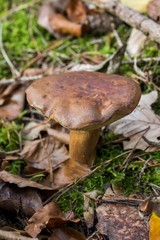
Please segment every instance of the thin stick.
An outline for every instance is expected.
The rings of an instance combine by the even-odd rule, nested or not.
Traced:
[[[39,79],[43,77],[42,73],[41,75],[38,75],[26,77],[21,77],[17,79],[19,80],[16,80],[21,83],[28,81],[31,81]],[[10,84],[11,83],[15,83],[16,81],[14,78],[10,78],[12,79],[4,79],[0,80],[0,85]]]
[[[160,43],[160,25],[146,16],[135,11],[125,6],[117,0],[85,0],[85,2],[88,2],[94,4],[99,7],[106,10],[108,12],[118,17],[123,21],[129,25],[141,31],[145,34],[151,39],[159,43]]]
[[[6,52],[3,47],[2,34],[2,25],[0,22],[0,50],[5,60],[9,66],[12,73],[14,75],[18,77],[20,76],[20,74],[11,61],[8,56]]]

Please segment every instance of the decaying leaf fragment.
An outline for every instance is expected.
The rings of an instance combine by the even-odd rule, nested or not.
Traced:
[[[113,130],[115,134],[121,134],[126,137],[131,139],[128,141],[123,141],[123,145],[125,150],[128,149],[133,149],[133,148],[145,150],[147,149],[147,151],[152,151],[152,147],[148,146],[150,145],[141,137],[143,136],[150,141],[158,143],[159,142],[160,132],[160,117],[154,113],[152,109],[151,108],[151,104],[153,104],[156,100],[158,95],[157,91],[153,91],[147,94],[143,95],[142,95],[141,99],[138,105],[134,111],[132,113],[125,117],[119,120],[112,124],[111,124],[109,128]]]
[[[93,201],[96,200],[97,196],[98,196],[99,192],[98,190],[93,190],[95,191],[85,193],[83,194],[84,200],[84,210],[83,214],[85,222],[86,222],[87,228],[89,228],[93,227],[94,221],[94,206]]]
[[[64,35],[65,34],[70,34],[77,37],[81,36],[83,33],[87,32],[91,32],[95,34],[100,34],[105,33],[111,31],[111,22],[110,18],[108,14],[98,10],[96,8],[92,9],[89,8],[89,4],[83,4],[85,3],[81,0],[68,0],[64,1],[64,0],[59,1],[49,2],[43,4],[40,10],[38,19],[38,23],[45,28],[50,32],[56,37],[60,37]]]
[[[52,229],[61,227],[62,226],[66,223],[69,222],[77,222],[78,220],[79,219],[75,219],[74,216],[73,212],[67,212],[63,214],[58,206],[55,202],[50,202],[50,203],[46,205],[42,208],[37,211],[29,220],[29,223],[25,229],[25,230],[30,236],[35,237],[41,232],[41,230],[47,227]]]
[[[31,166],[38,169],[43,169],[48,170],[50,167],[50,163],[53,168],[54,168],[58,166],[59,164],[63,162],[69,158],[68,150],[66,149],[65,145],[53,139],[55,138],[52,137],[46,137],[44,138],[39,140],[35,140],[30,142],[25,146],[24,147],[21,153],[21,157],[22,155],[24,159],[28,161],[26,162]]]
[[[79,0],[69,0],[66,7],[66,11],[68,18],[72,21],[76,23],[84,23],[86,21],[87,15],[86,7],[83,1]]]
[[[12,120],[16,118],[22,111],[24,106],[25,92],[24,93],[25,89],[24,86],[22,86],[16,83],[13,83],[13,84],[1,86],[0,89],[0,118],[8,118],[6,119]]]
[[[2,171],[0,171],[0,179],[6,183],[10,183],[15,184],[19,187],[21,188],[25,187],[29,187],[36,188],[42,190],[53,190],[53,188],[49,187],[43,185],[27,179],[21,177],[17,175],[14,175],[4,170]]]
[[[49,22],[52,29],[56,31],[60,31],[58,32],[62,33],[66,34],[64,33],[70,34],[74,36],[79,37],[82,35],[83,31],[82,25],[69,21],[67,18],[60,14],[55,14],[49,18]]]
[[[33,215],[36,211],[42,207],[42,201],[40,197],[36,191],[34,190],[36,189],[27,188],[21,189],[23,188],[17,188],[19,187],[9,184],[7,184],[0,182],[0,193],[1,191],[0,198],[0,208],[8,211],[13,214],[16,213],[18,213],[21,209],[29,217]]]
[[[59,142],[61,141],[66,143],[69,142],[69,134],[65,132],[63,128],[59,130],[53,129],[51,129],[51,125],[52,124],[43,122],[41,123],[30,122],[24,129],[22,133],[22,136],[24,136],[24,147],[20,155],[27,161],[28,165],[34,168],[39,169],[43,169],[47,170],[51,167],[55,168],[57,166],[61,163],[65,161],[69,158],[69,154],[67,149],[64,143]],[[50,135],[48,136],[40,138],[42,139],[38,139],[42,131],[47,133]]]

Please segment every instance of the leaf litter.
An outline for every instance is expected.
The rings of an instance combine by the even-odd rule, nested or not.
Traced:
[[[117,121],[109,126],[110,129],[114,131],[115,134],[121,134],[127,138],[131,139],[128,142],[127,140],[123,141],[123,145],[125,150],[128,149],[134,149],[132,148],[150,151],[155,150],[156,147],[154,147],[150,146],[148,142],[141,136],[143,136],[150,141],[157,143],[159,143],[160,131],[160,117],[154,113],[154,112],[151,107],[151,106],[157,99],[158,95],[157,91],[153,91],[149,93],[142,95],[141,99],[136,109],[130,114],[122,119]]]
[[[0,197],[0,205],[2,209],[9,209],[14,212],[23,210],[27,216],[32,216],[29,224],[26,229],[34,235],[35,239],[42,229],[49,229],[55,227],[52,233],[48,239],[58,240],[73,239],[81,240],[86,239],[84,235],[70,228],[63,226],[66,221],[74,221],[74,217],[68,219],[60,210],[56,203],[52,202],[42,208],[42,202],[39,196],[39,191],[45,193],[47,189],[52,192],[55,188],[46,186],[24,178],[16,176],[5,171],[1,171],[0,174],[2,185],[3,193]],[[68,157],[68,151],[69,133],[63,129],[57,130],[57,128],[49,123],[42,123],[38,124],[31,122],[24,130],[22,134],[25,138],[23,141],[23,149],[18,156],[25,158],[27,166],[44,170],[44,173],[49,172],[49,167],[53,170],[60,169],[57,179],[57,185],[56,190],[63,186],[59,182],[62,182],[66,184],[72,182],[75,178],[83,176],[89,170],[77,165],[73,167],[72,172],[68,173],[68,179],[63,179],[63,172],[67,171]],[[138,210],[130,205],[129,198],[126,205],[121,203],[117,197],[106,205],[103,201],[109,201],[103,198],[102,202],[92,196],[92,193],[84,193],[84,199],[85,208],[84,217],[89,228],[92,227],[95,216],[94,208],[91,202],[94,201],[99,205],[96,209],[98,222],[97,227],[97,231],[113,240],[121,238],[126,239],[131,236],[142,236],[142,240],[146,239],[147,231],[143,219],[139,219]],[[46,11],[43,4],[39,17],[43,13],[40,23],[42,25],[56,37],[64,36],[63,32],[78,37],[84,33],[86,27],[94,33],[97,29],[101,31],[101,26],[105,24],[104,33],[111,31],[110,21],[107,14],[97,11],[89,9],[87,5],[79,1],[59,1],[48,6]],[[135,126],[133,123],[133,119],[129,118],[127,128],[121,123],[115,127],[123,131],[117,130],[117,134],[122,134],[131,140],[124,142],[124,149],[133,148],[138,141],[136,148],[151,151],[153,149],[146,140],[158,143],[159,131],[156,132],[154,125],[159,129],[159,116],[154,113],[151,108],[151,104],[156,100],[156,93],[151,92],[144,98],[135,111],[141,113],[141,120],[138,121],[138,115],[134,116]],[[0,100],[0,116],[10,119],[16,118],[24,108],[24,91],[22,85],[11,85],[3,89]],[[118,70],[125,52],[125,47],[120,55],[118,52],[110,58],[105,60],[98,65],[84,64],[75,67],[76,71],[81,69],[92,71],[102,70],[106,67],[106,72],[114,72]],[[49,75],[54,73],[53,69],[46,68],[45,70],[32,68],[34,69],[27,69],[23,74],[27,77],[40,74],[45,75]],[[0,231],[0,235],[5,239],[30,239],[29,237],[22,236],[20,232]],[[150,225],[152,230],[150,233],[151,239],[156,240],[156,230],[159,225],[159,218],[152,213],[150,221]],[[146,11],[146,2],[140,6],[136,6],[142,11]],[[18,97],[15,86],[20,90],[20,98]],[[75,32],[67,25],[76,26]],[[140,54],[140,43],[139,45],[136,54]],[[121,59],[115,64],[119,54]],[[130,127],[132,122],[135,128]],[[80,170],[81,174],[75,174]],[[156,214],[160,213],[158,208]],[[49,160],[53,164],[50,166]],[[155,208],[148,212],[151,213]],[[59,27],[60,19],[62,21]],[[129,3],[134,5],[137,3]],[[156,19],[158,18],[154,12]],[[74,174],[74,178],[70,177]],[[147,129],[144,135],[144,130]],[[9,195],[9,200],[6,199]],[[22,171],[22,177],[24,172]]]

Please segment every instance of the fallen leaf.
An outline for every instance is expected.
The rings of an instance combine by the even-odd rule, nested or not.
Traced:
[[[149,4],[148,5],[147,12],[149,16],[150,17],[156,21],[160,23],[160,0],[151,0]]]
[[[53,190],[53,188],[45,186],[35,182],[21,177],[17,175],[14,175],[8,172],[3,170],[4,171],[0,171],[0,179],[5,182],[8,183],[15,184],[19,187],[21,188],[28,187],[36,188],[42,190]]]
[[[0,197],[0,208],[3,209],[4,209],[12,213],[12,214],[17,213],[21,210],[28,216],[30,217],[31,216],[39,209],[43,206],[42,203],[41,199],[37,192],[34,190],[30,188],[25,188],[23,189],[19,188],[16,186],[15,185],[3,184],[2,188],[1,186],[0,189],[1,192]]]
[[[75,219],[74,216],[73,212],[62,213],[58,205],[54,202],[50,202],[50,203],[46,205],[42,208],[37,211],[29,220],[29,224],[26,226],[25,230],[30,236],[35,237],[40,233],[42,229],[47,228],[45,227],[52,229],[60,227],[64,225],[65,223],[70,222],[77,222],[78,220],[79,219]]]
[[[158,95],[157,91],[153,91],[147,94],[143,95],[142,95],[141,99],[138,105],[134,111],[132,113],[110,125],[109,128],[114,131],[115,134],[121,134],[127,138],[131,138],[130,139],[129,141],[123,141],[123,145],[125,150],[128,149],[133,149],[133,148],[145,150],[147,147],[147,151],[152,151],[152,147],[150,147],[148,143],[141,137],[145,135],[145,138],[156,143],[160,142],[159,141],[158,139],[160,136],[160,117],[154,113],[154,112],[151,108],[151,104],[153,104],[156,100]]]
[[[23,141],[23,145],[24,143],[25,145],[29,142],[33,140],[38,138],[40,134],[41,131],[47,131],[48,127],[49,129],[51,125],[52,124],[43,122],[41,123],[32,122],[28,123],[25,127],[22,132]]]
[[[2,86],[0,90],[0,117],[2,118],[6,118],[10,120],[12,120],[16,118],[22,111],[24,107],[25,91],[25,90],[24,86],[22,86],[16,83],[15,83],[8,86]]]
[[[128,7],[133,9],[139,12],[146,13],[147,9],[147,7],[149,3],[151,0],[140,0],[142,1],[136,0],[120,0],[122,3]]]
[[[86,20],[87,16],[86,12],[87,10],[85,4],[80,0],[69,0],[67,5],[66,8],[66,12],[69,19],[70,20],[76,23],[84,23]]]
[[[150,240],[159,240],[160,238],[160,217],[159,217],[153,212],[149,221],[150,228],[149,239]]]
[[[51,128],[51,123],[47,123],[43,122],[39,123],[34,122],[30,122],[30,123],[26,125],[22,132],[23,142],[24,146],[25,145],[30,141],[38,138],[40,134],[43,130],[43,132],[45,131],[56,140],[60,141],[60,142],[65,144],[69,144],[69,134],[66,129],[61,126],[54,126],[54,128]]]
[[[108,204],[103,204],[99,206],[96,210],[97,214],[98,223],[96,227],[98,231],[102,234],[106,236],[111,240],[120,240],[118,239],[128,240],[132,239],[139,240],[149,240],[148,235],[149,235],[149,231],[147,227],[147,223],[142,219],[140,217],[136,208],[136,207],[131,206],[123,204],[106,203]]]
[[[146,35],[137,29],[133,28],[129,37],[127,44],[127,49],[128,53],[132,56],[136,56],[139,55],[142,48],[147,39]]]
[[[51,16],[50,16],[49,20],[50,26],[54,29],[52,30],[57,31],[64,34],[70,34],[76,37],[80,37],[82,35],[83,31],[83,26],[79,24],[69,21],[67,18],[60,14],[55,14]]]
[[[49,240],[84,240],[86,239],[84,235],[81,233],[71,228],[67,227],[61,227],[63,228],[55,229],[53,234],[49,237]]]
[[[27,162],[29,166],[38,169],[44,169],[48,171],[48,170],[52,164],[53,169],[59,165],[59,164],[65,161],[69,158],[69,154],[67,149],[65,145],[62,143],[70,144],[69,143],[69,135],[63,127],[61,127],[54,125],[57,130],[55,129],[51,129],[51,125],[52,124],[43,122],[41,123],[30,122],[24,129],[22,132],[24,147],[21,153],[20,154]],[[49,134],[49,136],[37,140],[33,140],[39,138],[41,132],[45,132]],[[55,140],[58,139],[59,141]],[[63,143],[60,142],[61,140]]]
[[[58,141],[54,140],[54,138],[49,136],[39,140],[30,141],[27,145],[25,145],[21,153],[21,156],[26,160],[29,165],[35,168],[39,169],[43,169],[47,170],[50,169],[50,163],[53,168],[54,168],[58,166],[59,164],[63,162],[69,158],[69,154],[64,144],[62,144]]]
[[[38,24],[43,27],[51,33],[53,34],[54,31],[53,30],[49,23],[49,17],[53,14],[55,13],[54,6],[53,8],[53,3],[47,2],[46,4],[46,2],[40,7],[38,15]]]
[[[96,200],[97,196],[98,196],[99,192],[98,190],[93,190],[95,191],[85,193],[83,194],[84,200],[84,210],[83,214],[85,222],[87,226],[87,228],[89,228],[93,227],[94,221],[94,209],[93,200]]]

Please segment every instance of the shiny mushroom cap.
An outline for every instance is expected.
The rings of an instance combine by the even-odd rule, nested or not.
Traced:
[[[43,78],[32,83],[26,91],[27,95],[27,99],[30,105],[38,110],[42,114],[49,119],[53,119],[58,122],[63,126],[69,129],[91,130],[107,125],[127,115],[133,111],[138,104],[141,94],[139,85],[135,82],[132,79],[117,75],[113,75],[96,72],[89,72],[81,71],[79,72],[72,72],[55,75]]]

